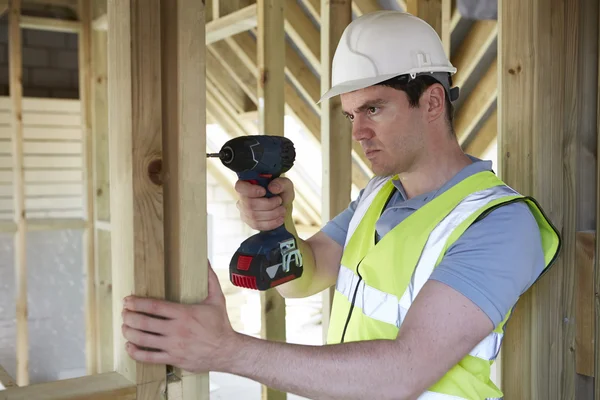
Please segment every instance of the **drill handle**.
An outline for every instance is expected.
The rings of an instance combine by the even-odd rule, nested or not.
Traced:
[[[259,185],[265,189],[266,193],[265,197],[270,198],[275,195],[269,191],[268,186],[270,182],[275,179],[280,175],[270,174],[266,174],[258,173],[254,171],[246,171],[238,174],[238,179],[249,182],[252,184]]]

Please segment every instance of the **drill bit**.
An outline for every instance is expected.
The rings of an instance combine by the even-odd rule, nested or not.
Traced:
[[[220,153],[207,153],[207,158],[218,158],[220,157]]]

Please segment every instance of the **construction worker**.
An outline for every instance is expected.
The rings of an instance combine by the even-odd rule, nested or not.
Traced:
[[[346,210],[327,223],[319,233],[299,244],[304,260],[304,276],[277,288],[284,297],[306,297],[336,286],[326,346],[312,346],[272,342],[234,332],[227,317],[224,297],[214,272],[210,269],[208,298],[200,305],[183,305],[138,298],[126,298],[123,331],[129,353],[135,360],[170,364],[195,372],[220,371],[244,376],[271,387],[313,399],[499,399],[504,395],[490,378],[490,368],[498,354],[509,317],[519,297],[547,271],[559,252],[561,238],[534,199],[521,195],[501,181],[491,170],[491,163],[464,154],[452,129],[453,103],[458,97],[458,89],[451,86],[455,69],[445,55],[438,35],[427,23],[409,14],[384,10],[357,18],[344,31],[333,60],[332,86],[322,99],[340,96],[343,112],[351,122],[353,139],[361,143],[375,176]],[[288,229],[293,229],[291,214],[294,191],[292,182],[283,177],[272,182],[270,190],[279,195],[266,200],[262,188],[237,181],[240,215],[251,228],[269,230],[285,222]],[[139,312],[156,314],[167,320],[148,317]],[[157,352],[145,351],[140,347],[153,347]]]

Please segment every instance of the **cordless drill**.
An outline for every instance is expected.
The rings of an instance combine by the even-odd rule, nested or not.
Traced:
[[[298,278],[302,275],[303,269],[302,257],[298,248],[296,238],[282,225],[272,230],[261,231],[245,240],[234,254],[230,262],[229,273],[232,284],[239,287],[263,291]],[[208,157],[218,157],[224,166],[237,173],[239,179],[253,184],[262,186],[266,191],[265,197],[269,198],[274,195],[268,190],[268,186],[271,181],[289,170],[293,165],[296,155],[293,143],[285,137],[265,135],[255,135],[237,137],[226,142],[218,153],[207,154]]]

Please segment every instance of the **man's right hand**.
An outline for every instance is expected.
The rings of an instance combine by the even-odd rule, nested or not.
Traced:
[[[283,224],[293,202],[295,196],[293,183],[287,178],[280,177],[273,180],[269,185],[269,191],[276,196],[269,198],[264,197],[266,193],[265,189],[258,185],[254,185],[248,182],[240,180],[236,182],[235,189],[240,195],[237,205],[242,220],[253,229],[265,231],[274,229]]]

